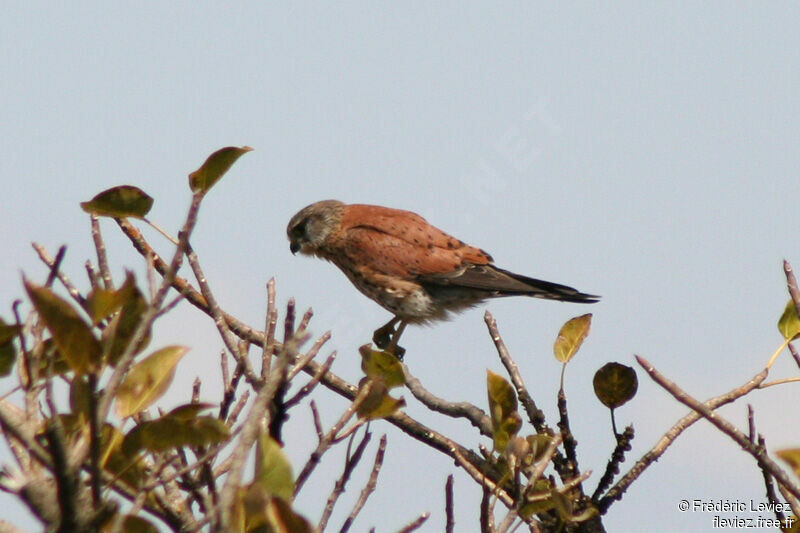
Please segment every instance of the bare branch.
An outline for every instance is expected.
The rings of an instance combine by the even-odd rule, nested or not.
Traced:
[[[601,513],[605,513],[609,506],[615,501],[619,500],[632,483],[637,479],[642,472],[661,457],[666,450],[684,430],[700,419],[701,415],[697,411],[692,411],[675,423],[661,438],[654,447],[641,457],[625,475],[614,485],[598,503],[598,508]],[[707,400],[704,404],[710,411],[732,402],[756,388],[766,379],[768,372],[765,368],[741,386],[716,397]]]
[[[449,474],[445,486],[445,508],[446,520],[445,533],[453,533],[455,524],[454,513],[454,496],[453,492],[454,478],[452,474]]]
[[[327,433],[325,433],[303,468],[297,476],[295,484],[295,495],[299,492],[306,481],[318,464],[323,454],[327,451],[337,438],[340,438],[339,433],[345,425],[353,416],[358,408],[368,395],[371,388],[371,384],[365,385],[345,411]]]
[[[32,246],[43,263],[49,267],[51,272],[55,271],[57,277],[69,294],[81,307],[85,309],[86,303],[85,299],[71,281],[69,277],[56,267],[56,261],[51,257],[43,246],[34,242]]]
[[[377,480],[383,461],[385,453],[387,441],[386,435],[383,435],[380,440],[371,472],[367,483],[361,492],[358,499],[355,504],[353,509],[340,530],[340,533],[345,533],[348,531],[369,497],[376,488]]]
[[[431,410],[441,413],[454,418],[465,418],[485,436],[491,437],[493,433],[490,418],[484,411],[468,402],[449,402],[432,394],[424,388],[419,380],[411,374],[406,365],[404,363],[403,368],[406,386],[418,400]]]
[[[360,461],[364,451],[371,438],[371,433],[367,430],[354,451],[351,456],[351,447],[356,434],[353,433],[347,447],[347,451],[345,459],[345,463],[342,474],[337,480],[328,498],[316,531],[324,531],[336,503],[344,491],[353,471]]]
[[[768,472],[796,498],[800,498],[800,488],[768,455],[765,450],[750,441],[746,434],[740,431],[717,412],[715,412],[706,405],[700,402],[681,389],[677,384],[669,380],[657,370],[644,358],[637,356],[636,359],[653,380],[665,389],[677,400],[695,411],[738,444],[757,461],[760,467]]]
[[[425,512],[413,521],[401,529],[400,529],[398,533],[409,533],[419,528],[426,522],[431,513]]]
[[[98,267],[103,280],[105,289],[110,290],[114,289],[113,279],[111,275],[107,258],[106,248],[101,234],[99,221],[96,215],[92,214],[90,215],[91,225],[91,232],[98,260]]]

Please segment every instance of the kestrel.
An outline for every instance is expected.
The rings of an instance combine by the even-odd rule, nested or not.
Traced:
[[[593,303],[599,300],[598,296],[583,293],[571,287],[527,277],[494,266],[492,257],[481,249],[468,245],[433,226],[413,212],[372,205],[346,204],[336,200],[325,200],[307,206],[292,217],[287,228],[291,252],[317,256],[334,263],[363,294],[394,314],[394,318],[375,332],[373,339],[380,349],[388,347],[400,356],[403,350],[396,344],[407,323],[424,323],[447,318],[450,313],[457,313],[490,298],[521,295],[553,300],[582,303]]]

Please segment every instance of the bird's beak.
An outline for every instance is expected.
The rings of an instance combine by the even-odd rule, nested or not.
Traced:
[[[290,250],[293,255],[294,255],[298,252],[300,248],[300,244],[295,241],[290,241]]]

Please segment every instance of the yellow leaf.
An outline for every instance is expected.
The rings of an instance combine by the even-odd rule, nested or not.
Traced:
[[[554,353],[557,360],[563,363],[567,363],[579,349],[582,343],[587,336],[590,330],[592,314],[590,313],[578,317],[572,318],[563,325],[554,344]]]
[[[155,352],[133,366],[117,391],[116,402],[116,412],[120,419],[135,414],[145,409],[160,398],[167,390],[174,376],[175,368],[178,362],[189,349],[181,346],[170,346]]]
[[[777,324],[779,330],[785,339],[791,340],[800,335],[800,320],[798,317],[796,308],[792,300],[789,300]]]
[[[82,374],[94,369],[99,365],[102,353],[100,344],[90,327],[71,305],[47,287],[34,285],[24,279],[24,284],[27,292],[42,321],[50,332],[58,349],[64,357],[72,370],[78,374]]]
[[[192,192],[203,194],[207,192],[230,168],[243,154],[253,150],[251,147],[245,146],[240,148],[236,147],[225,147],[211,154],[206,160],[201,167],[189,175],[189,181]]]

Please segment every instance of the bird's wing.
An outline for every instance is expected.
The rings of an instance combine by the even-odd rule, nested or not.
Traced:
[[[458,272],[470,264],[489,264],[492,259],[488,254],[477,248],[468,245],[431,225],[423,218],[412,212],[382,207],[355,204],[350,206],[341,223],[344,234],[344,252],[354,263],[382,273],[412,279],[422,275],[447,275]]]
[[[497,267],[491,264],[484,265],[467,265],[458,271],[445,275],[439,274],[418,276],[417,281],[427,285],[460,287],[490,291],[496,296],[507,296],[522,295],[555,300],[585,303],[593,303],[599,300],[598,296],[583,293],[571,287],[555,283],[523,276]]]

